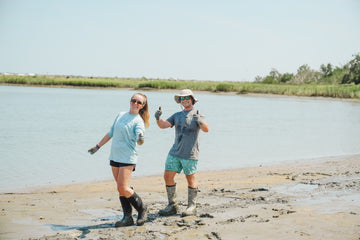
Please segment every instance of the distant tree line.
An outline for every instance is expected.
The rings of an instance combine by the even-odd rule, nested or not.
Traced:
[[[272,69],[268,75],[264,77],[258,76],[255,78],[255,82],[270,84],[286,83],[295,84],[310,84],[314,83],[335,84],[360,84],[360,54],[355,54],[353,59],[346,64],[342,67],[335,67],[329,63],[326,65],[322,64],[319,71],[313,70],[306,64],[299,67],[296,74],[291,73],[287,73],[281,74],[277,69]]]

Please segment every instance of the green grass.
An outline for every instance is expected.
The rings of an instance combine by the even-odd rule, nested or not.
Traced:
[[[295,96],[315,96],[339,98],[351,98],[360,99],[360,85],[348,84],[341,85],[339,84],[303,84],[299,85],[291,84],[270,84],[243,82],[228,82],[206,81],[163,80],[151,80],[144,78],[97,78],[54,76],[26,76],[4,75],[0,75],[0,84],[13,84],[39,86],[60,86],[83,87],[118,88],[129,88],[143,90],[152,89],[156,90],[167,89],[183,89],[188,88],[194,91],[227,92],[234,92],[240,94],[254,93],[265,94],[271,94]]]

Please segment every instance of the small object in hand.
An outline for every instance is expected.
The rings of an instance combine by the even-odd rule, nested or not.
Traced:
[[[200,115],[199,110],[197,110],[197,112],[194,116],[193,114],[193,119],[200,125],[204,124],[203,123],[203,120]]]
[[[161,106],[159,108],[155,113],[155,117],[157,121],[159,120],[161,115],[162,115]]]
[[[143,144],[144,142],[144,135],[141,133],[140,133],[138,138],[138,142],[139,144]]]
[[[93,154],[99,150],[100,148],[98,145],[98,144],[87,151],[91,154]]]

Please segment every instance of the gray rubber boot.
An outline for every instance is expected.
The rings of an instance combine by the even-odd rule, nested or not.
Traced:
[[[165,208],[160,210],[158,213],[162,216],[168,216],[176,214],[179,211],[177,202],[176,197],[176,185],[172,186],[166,186],[166,188],[168,199],[168,204]]]
[[[134,192],[134,194],[130,197],[128,199],[130,203],[138,212],[137,225],[139,226],[143,225],[146,221],[147,220],[148,210],[147,206],[143,203],[141,198]]]
[[[188,187],[188,205],[186,209],[182,214],[182,217],[189,216],[197,215],[196,214],[196,200],[198,189],[196,188],[192,188]]]
[[[123,212],[123,216],[122,220],[115,223],[115,227],[121,227],[134,225],[134,222],[132,216],[132,208],[129,201],[126,197],[122,196],[119,197],[122,206]]]

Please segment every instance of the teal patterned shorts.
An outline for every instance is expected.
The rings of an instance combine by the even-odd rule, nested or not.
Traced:
[[[171,171],[175,171],[179,173],[183,170],[184,174],[186,175],[190,175],[195,173],[197,169],[197,165],[198,161],[196,160],[188,159],[184,159],[168,155],[166,161],[165,166],[165,170]]]

